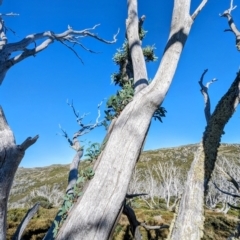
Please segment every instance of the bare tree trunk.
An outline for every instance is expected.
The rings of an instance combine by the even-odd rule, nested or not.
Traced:
[[[20,145],[16,145],[15,141],[14,136],[7,122],[3,111],[0,106],[0,240],[6,240],[6,231],[7,205],[9,194],[15,174],[19,164],[24,156],[26,149],[36,142],[38,138],[38,135],[33,138],[28,138]]]
[[[200,145],[192,163],[190,171],[189,171],[183,195],[180,201],[180,206],[179,204],[178,211],[176,221],[175,221],[172,235],[170,239],[173,240],[185,239],[192,240],[196,240],[200,239],[203,235],[202,236],[204,217],[203,215],[204,211],[203,207],[204,199],[203,197],[204,193],[204,186],[203,182],[204,176],[204,161],[203,146],[201,142]]]
[[[199,148],[189,171],[187,180],[185,190],[180,203],[179,210],[175,225],[171,236],[171,240],[185,239],[186,240],[199,240],[203,235],[203,225],[204,221],[203,212],[204,196],[207,192],[209,181],[214,168],[218,150],[223,132],[224,127],[232,116],[239,102],[240,73],[239,72],[236,78],[227,92],[221,99],[215,109],[215,110],[210,118],[205,131],[203,135],[203,139],[199,146]]]
[[[95,176],[90,182],[84,194],[70,212],[68,217],[60,230],[56,239],[60,240],[71,239],[91,240],[98,239],[104,240],[108,238],[116,218],[122,206],[127,190],[129,182],[137,160],[149,125],[153,114],[159,105],[161,105],[166,95],[172,81],[183,47],[185,43],[194,19],[204,5],[205,1],[200,5],[191,17],[189,14],[190,4],[191,0],[175,0],[170,35],[160,66],[152,83],[147,87],[144,80],[146,76],[143,70],[142,76],[138,75],[137,79],[134,79],[135,84],[140,90],[134,97],[133,101],[128,104],[116,121],[104,150],[98,160],[98,166],[95,172]],[[129,14],[137,15],[137,0],[128,0]],[[145,69],[137,60],[133,66],[134,70],[134,77],[139,68]],[[138,37],[128,27],[128,35],[133,34],[136,40],[131,44],[139,44]],[[135,24],[139,21],[130,21],[135,17],[130,15],[127,24]],[[132,52],[132,58],[136,58],[140,53],[136,54]],[[134,48],[134,51],[140,51],[140,48]],[[129,43],[130,51],[133,46]],[[144,88],[139,85],[143,82]]]

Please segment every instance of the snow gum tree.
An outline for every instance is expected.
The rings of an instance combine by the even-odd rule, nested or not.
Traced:
[[[56,239],[60,240],[71,239],[93,240],[102,239],[109,239],[119,215],[123,210],[123,206],[131,176],[141,151],[153,115],[163,102],[171,84],[182,52],[194,21],[207,2],[207,0],[202,0],[194,12],[190,13],[191,0],[174,0],[170,33],[158,69],[152,82],[149,84],[146,65],[139,35],[139,20],[137,6],[137,0],[127,0],[128,17],[126,21],[126,33],[132,66],[133,76],[134,95],[132,99],[110,125],[104,149],[99,156],[94,167],[95,174],[85,187],[82,195],[70,210],[66,219],[59,230]],[[189,185],[180,203],[178,215],[170,239],[200,239],[202,235],[203,217],[203,204],[204,194],[207,190],[207,184],[213,171],[220,139],[223,132],[223,128],[231,116],[239,102],[239,74],[211,116],[209,108],[206,118],[208,123],[201,143],[192,165],[188,178]],[[7,72],[11,67],[28,57],[36,54],[45,49],[56,40],[69,47],[66,43],[74,43],[80,45],[77,36],[89,36],[106,43],[115,43],[115,36],[113,41],[107,41],[90,32],[95,28],[79,31],[75,31],[69,26],[67,30],[60,34],[56,34],[51,31],[29,35],[20,42],[9,44],[5,32],[5,26],[1,15],[0,22],[0,63],[0,83],[2,83]],[[18,165],[24,155],[24,151],[36,141],[38,137],[30,138],[20,145],[16,145],[13,135],[1,109],[0,120],[0,219],[0,240],[5,238],[6,230],[6,204],[14,175]],[[77,152],[74,162],[77,163],[73,166],[74,180],[76,182],[76,168],[83,153],[77,140],[73,139],[70,143]],[[230,10],[222,15],[227,18],[231,29],[236,36],[238,47],[239,39],[239,33],[232,24]],[[206,107],[208,107],[208,100],[207,90],[200,81],[202,92],[206,100]],[[32,49],[26,48],[37,40],[43,41]],[[15,167],[9,172],[9,167],[14,161]],[[12,58],[11,56],[14,52],[20,53]]]
[[[169,37],[158,69],[154,78],[149,86],[146,67],[139,37],[138,26],[139,23],[136,0],[127,0],[128,12],[128,17],[126,24],[127,37],[133,66],[134,84],[134,96],[132,101],[127,105],[111,127],[111,131],[104,150],[99,157],[96,164],[95,175],[86,187],[83,195],[69,213],[69,215],[55,239],[107,239],[110,235],[116,219],[122,209],[123,202],[125,198],[129,182],[141,149],[152,117],[157,108],[161,105],[171,84],[180,56],[194,21],[198,14],[203,8],[207,1],[202,1],[197,9],[190,15],[190,0],[175,0],[173,10],[172,20]],[[124,138],[124,141],[119,140]]]

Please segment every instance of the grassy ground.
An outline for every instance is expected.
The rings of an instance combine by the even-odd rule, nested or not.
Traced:
[[[217,213],[212,211],[206,210],[205,213],[205,222],[204,235],[203,240],[220,240],[227,239],[235,229],[238,219],[236,211],[232,211],[228,214]],[[58,209],[44,209],[40,207],[40,209],[34,218],[32,219],[24,233],[22,240],[38,240],[42,239],[45,233],[51,224]],[[139,221],[144,222],[149,225],[157,225],[166,224],[170,225],[171,221],[173,217],[173,213],[166,210],[156,209],[135,209],[136,216]],[[8,223],[7,240],[10,240],[16,229],[19,223],[28,209],[11,209],[8,213]],[[120,220],[116,228],[114,235],[114,240],[133,240],[130,230],[128,221],[126,216],[122,215]],[[166,239],[168,233],[168,229],[164,229],[160,231],[156,230],[147,231],[143,228],[141,228],[141,232],[144,240],[161,240]]]
[[[64,191],[66,188],[69,165],[53,165],[48,167],[42,168],[26,169],[28,168],[19,168],[15,178],[10,197],[10,204],[17,206],[27,202],[32,205],[28,197],[32,191],[44,185],[52,187],[56,184],[60,191]],[[147,168],[147,165],[151,166],[159,162],[165,162],[174,160],[174,165],[180,168],[184,176],[190,167],[195,152],[197,148],[197,144],[193,144],[179,147],[143,152],[137,165],[137,167],[143,170]],[[238,212],[232,211],[227,215],[206,210],[205,219],[205,227],[203,240],[210,240],[214,239],[218,240],[225,239],[232,233],[238,220]],[[29,240],[33,240],[42,239],[45,233],[51,224],[58,209],[46,209],[40,208],[39,212],[34,216],[26,230],[22,239]],[[173,213],[166,210],[166,207],[159,205],[159,209],[148,209],[145,207],[135,208],[136,214],[139,221],[144,221],[149,225],[170,224],[173,217]],[[7,240],[10,239],[27,210],[18,208],[19,209],[10,209],[8,212],[8,231]],[[123,240],[132,239],[126,216],[122,216],[114,234],[114,240]],[[222,144],[219,150],[219,155],[221,155],[236,162],[239,158],[240,150],[240,145],[234,145]],[[143,237],[143,240],[152,240],[165,239],[168,233],[168,230],[159,231],[148,231],[141,229]],[[87,164],[84,162],[82,168]]]

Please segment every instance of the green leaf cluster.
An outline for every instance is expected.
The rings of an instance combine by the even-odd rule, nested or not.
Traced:
[[[110,122],[113,118],[118,117],[127,104],[131,101],[134,95],[134,91],[131,83],[126,83],[121,90],[118,91],[116,95],[113,95],[108,99],[107,104],[107,110],[105,110],[106,118]]]
[[[113,83],[121,88],[116,94],[111,96],[107,101],[107,108],[105,111],[105,116],[106,122],[110,121],[115,118],[118,117],[128,103],[131,102],[134,96],[133,75],[133,69],[132,62],[129,50],[128,40],[126,38],[120,50],[119,48],[113,57],[114,63],[119,66],[119,71],[112,74],[111,77]],[[155,46],[151,46],[147,46],[142,48],[146,63],[151,62],[158,60],[154,52]],[[154,115],[154,119],[162,122],[161,118],[165,116],[166,111],[163,107],[159,107]],[[147,31],[144,30],[142,25],[139,30],[139,35],[141,42],[145,38]]]
[[[158,107],[158,108],[155,112],[153,116],[154,120],[160,120],[158,121],[162,122],[162,117],[165,117],[166,116],[166,112],[167,112],[165,108],[163,107]]]
[[[77,200],[82,194],[82,190],[84,183],[88,180],[92,179],[95,173],[92,167],[89,167],[85,169],[80,171],[78,178],[75,185],[74,185],[73,189],[74,190],[69,193],[66,193],[63,199],[64,200],[62,205],[59,209],[58,216],[60,216],[62,218],[58,221],[54,220],[55,227],[54,227],[53,231],[54,239],[63,223],[66,219],[69,211]]]
[[[85,156],[88,157],[88,161],[92,162],[92,161],[96,160],[100,153],[101,153],[102,149],[102,148],[101,144],[97,143],[92,143],[86,150],[87,154],[86,152]]]

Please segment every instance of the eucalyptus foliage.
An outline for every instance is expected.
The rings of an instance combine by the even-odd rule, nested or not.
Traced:
[[[115,118],[118,117],[126,105],[132,100],[134,95],[133,76],[133,71],[132,62],[129,50],[128,40],[126,38],[121,48],[117,50],[113,58],[114,63],[119,66],[119,71],[112,74],[111,77],[112,83],[119,86],[120,88],[115,95],[111,95],[107,101],[107,108],[105,111],[106,116],[105,117],[106,121],[110,121]],[[150,46],[142,47],[143,54],[146,62],[152,62],[157,61],[157,57],[154,52],[155,48],[154,45]],[[160,106],[154,114],[153,118],[162,122],[162,117],[165,117],[166,109]],[[144,39],[147,33],[142,26],[139,29],[139,33],[140,41]],[[149,83],[150,85],[150,80]]]

